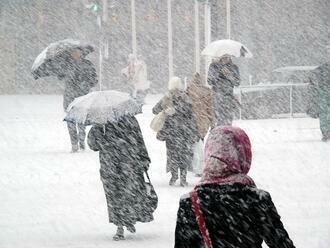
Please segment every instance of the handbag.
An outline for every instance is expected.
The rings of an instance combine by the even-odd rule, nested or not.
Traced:
[[[206,248],[213,248],[212,242],[210,238],[209,232],[206,226],[206,222],[205,221],[204,216],[201,210],[198,197],[197,188],[195,187],[191,194],[191,197],[193,208],[198,225]]]
[[[156,115],[154,117],[150,124],[151,129],[156,132],[159,132],[162,128],[164,125],[166,117],[165,111],[162,111],[160,112]]]
[[[156,209],[158,205],[158,197],[155,191],[148,174],[146,170],[145,172],[146,176],[147,176],[148,182],[145,182],[146,190],[146,201],[145,210],[149,213],[153,213]]]

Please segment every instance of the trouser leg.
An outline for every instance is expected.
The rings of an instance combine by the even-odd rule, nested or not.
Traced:
[[[86,134],[85,129],[86,129],[85,125],[81,124],[78,124],[79,138],[79,145],[80,149],[84,150],[85,148],[85,138]]]
[[[75,123],[67,122],[67,126],[70,138],[70,139],[72,146],[78,145],[78,135],[76,125]]]
[[[169,184],[170,185],[174,185],[176,181],[178,178],[178,168],[176,167],[172,167],[170,171],[172,176],[171,177]]]
[[[180,185],[183,186],[187,186],[188,184],[186,179],[187,175],[187,170],[186,168],[184,169],[181,168],[180,171]]]

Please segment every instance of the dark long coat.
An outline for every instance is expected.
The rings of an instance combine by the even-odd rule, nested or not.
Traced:
[[[116,225],[128,226],[134,224],[138,221],[143,222],[151,221],[153,218],[152,214],[146,212],[144,207],[146,196],[146,190],[144,182],[144,172],[148,169],[150,161],[140,128],[138,122],[135,117],[126,116],[117,123],[108,123],[104,126],[93,126],[88,135],[88,144],[91,149],[95,151],[99,151],[99,157],[101,166],[100,170],[101,180],[103,184],[106,197],[110,222]]]
[[[199,140],[197,125],[193,115],[191,99],[188,96],[184,91],[174,90],[167,95],[157,103],[153,109],[153,113],[156,114],[164,110],[169,106],[173,107],[176,113],[167,116],[163,127],[161,131],[159,131],[157,135],[158,139],[165,141],[167,150],[167,172],[178,169],[185,169],[190,168],[193,156],[192,145]]]
[[[63,98],[63,107],[65,111],[69,105],[75,98],[88,94],[91,88],[97,84],[97,75],[94,66],[91,61],[84,59],[80,61],[75,61],[71,58],[68,58],[68,62],[66,64],[66,68],[62,69],[64,70],[63,75],[60,75],[59,78],[65,80],[65,86]]]
[[[317,103],[317,105],[319,113],[318,115],[320,119],[320,128],[323,135],[329,137],[330,139],[330,63],[325,63],[314,70],[314,76],[313,78],[314,82],[313,82],[316,87],[314,98],[313,100]]]
[[[233,118],[233,113],[235,109],[238,105],[238,103],[234,96],[234,86],[238,86],[240,83],[240,78],[239,71],[237,66],[231,62],[226,64],[223,64],[219,62],[212,62],[209,67],[208,76],[207,82],[212,88],[214,92],[216,117],[219,125],[231,125]]]
[[[252,187],[235,184],[233,185],[205,185],[198,189],[198,195],[200,202],[200,206],[203,213],[208,231],[214,248],[261,248],[263,239],[270,248],[293,248],[294,246],[280,219],[269,193]],[[202,239],[193,209],[190,194],[181,198],[177,218],[177,222],[175,234],[175,248],[199,248],[204,247],[204,243]]]

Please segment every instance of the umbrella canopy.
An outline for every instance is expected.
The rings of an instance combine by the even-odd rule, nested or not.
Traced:
[[[248,48],[241,43],[237,41],[226,39],[228,40],[219,40],[212,42],[204,48],[204,49],[201,54],[204,56],[219,57],[223,56],[224,55],[230,55],[236,57],[241,57],[252,58],[252,54]]]
[[[98,91],[92,92],[88,94],[77,98],[69,105],[67,109],[68,113],[64,120],[70,122],[79,123],[87,125],[98,124],[105,124],[109,121],[111,122],[115,122],[125,115],[135,115],[142,112],[141,109],[142,106],[136,101],[127,93],[111,90],[107,91]]]
[[[94,51],[94,49],[91,45],[82,43],[81,41],[70,39],[63,40],[52,43],[41,52],[37,57],[34,62],[32,66],[32,74],[36,80],[41,77],[52,76],[56,76],[60,75],[61,71],[66,68],[66,61],[68,57],[69,53],[75,49],[79,49],[82,53],[83,57]]]

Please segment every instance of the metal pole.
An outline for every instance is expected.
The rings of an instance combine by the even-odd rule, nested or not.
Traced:
[[[239,88],[239,104],[240,102],[239,111],[239,118],[241,121],[242,117],[242,91],[240,87]]]
[[[228,39],[231,39],[231,13],[230,0],[226,0],[226,11],[227,27],[227,35]]]
[[[168,49],[169,67],[169,78],[173,77],[173,41],[172,24],[172,15],[171,4],[171,0],[167,0],[167,4],[168,20]]]
[[[102,20],[101,15],[102,14],[98,13],[97,18],[97,23],[99,27],[100,34],[98,35],[100,36],[99,39],[99,89],[101,92],[102,88],[102,70],[103,56],[102,51],[103,47],[102,43],[103,45],[102,38],[103,40],[102,27]]]
[[[205,48],[209,43],[210,45],[211,37],[211,7],[209,2],[207,1],[204,6],[204,32],[205,32],[204,36],[205,40]],[[208,57],[206,57],[205,60],[205,73],[206,83],[207,81],[207,75],[209,64],[210,62]]]
[[[137,56],[137,42],[136,25],[136,21],[135,4],[135,0],[131,0],[131,9],[132,31],[132,46],[133,54],[136,59]]]
[[[293,94],[293,87],[291,84],[290,89],[290,117],[293,117],[293,98],[292,100]]]
[[[196,0],[195,0],[194,7],[195,7],[194,11],[195,23],[194,21],[195,27],[195,71],[199,73],[200,73],[200,40],[199,23],[199,2]]]
[[[107,22],[108,16],[108,0],[102,0],[102,6],[103,4],[102,8],[103,12],[102,18],[105,24]]]
[[[99,89],[101,92],[102,88],[102,82],[103,76],[102,78],[103,64],[102,66],[103,62],[102,46],[102,38],[101,36],[99,43]]]

